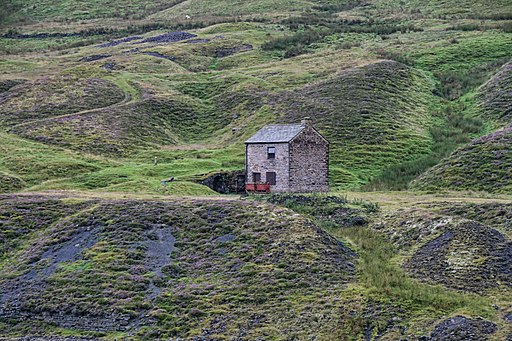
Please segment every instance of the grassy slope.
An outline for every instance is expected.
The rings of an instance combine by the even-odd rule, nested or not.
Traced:
[[[477,107],[475,110],[475,114],[484,119],[491,125],[495,127],[502,127],[512,124],[512,62],[509,62],[502,67],[497,74],[482,86],[477,95]]]
[[[126,0],[113,2],[104,0],[86,1],[56,1],[40,0],[34,1],[17,0],[2,3],[1,8],[4,21],[13,23],[34,22],[43,20],[52,21],[74,21],[86,19],[121,17],[119,18],[139,18],[162,9],[170,7],[180,1],[157,0],[159,1],[144,1]]]
[[[464,0],[460,1],[456,0],[448,0],[444,1],[432,0],[426,1],[416,0],[404,2],[399,2],[392,0],[374,0],[370,2],[375,6],[375,9],[380,11],[382,16],[387,16],[394,15],[403,17],[405,14],[414,15],[418,17],[451,18],[506,18],[510,19],[512,15],[512,10],[510,4],[507,0],[501,0],[493,1],[492,5],[488,2],[484,0]]]
[[[480,88],[476,96],[477,104],[472,110],[473,115],[478,115],[487,121],[494,128],[502,126],[508,127],[474,140],[470,143],[459,149],[432,169],[413,182],[413,188],[432,190],[436,189],[469,190],[485,191],[503,193],[510,193],[512,186],[511,170],[512,156],[510,152],[512,140],[510,113],[512,109],[510,97],[511,75],[510,63],[508,63],[490,80]]]
[[[425,29],[419,32],[379,33],[378,25],[367,25],[373,32],[334,33],[306,46],[303,55],[283,60],[283,50],[265,50],[260,48],[265,41],[294,34],[297,29],[292,25],[251,23],[221,24],[192,31],[207,41],[194,44],[178,43],[139,43],[141,39],[105,48],[93,44],[69,49],[68,37],[57,43],[56,38],[18,40],[22,49],[16,50],[16,40],[6,38],[11,53],[28,50],[43,52],[9,56],[0,65],[3,79],[28,78],[47,87],[47,95],[34,104],[34,96],[17,96],[12,88],[7,94],[7,105],[1,124],[8,133],[52,146],[48,150],[69,150],[111,158],[109,165],[92,174],[63,174],[62,178],[34,183],[21,176],[18,182],[15,169],[4,166],[2,172],[14,189],[36,184],[35,189],[91,189],[159,192],[165,190],[159,186],[158,179],[176,175],[187,181],[214,170],[242,168],[244,162],[242,141],[267,122],[296,120],[305,115],[316,117],[320,128],[333,143],[331,162],[331,179],[334,187],[353,188],[369,183],[366,188],[406,188],[408,182],[446,156],[457,147],[484,133],[486,122],[474,120],[467,114],[474,103],[474,89],[511,56],[512,39],[500,21],[482,23],[470,20],[443,20],[439,11],[465,11],[467,7],[448,2],[434,8],[433,3],[417,4],[423,15],[407,11],[399,18],[386,12],[374,12],[376,8],[400,8],[388,1],[355,8],[342,14],[392,20],[391,25],[414,25]],[[125,93],[125,101],[118,105],[107,105],[119,101],[116,87],[92,91],[81,101],[66,104],[66,100],[76,96],[74,87],[96,79],[113,82]],[[98,110],[65,117],[42,119],[36,124],[12,125],[13,112],[21,109],[32,117],[60,114],[87,109],[98,106]],[[319,17],[326,22],[338,17],[327,12],[351,7],[337,2]],[[249,2],[247,10],[265,16],[272,7]],[[168,11],[189,7],[201,12],[201,2],[186,1]],[[472,12],[493,13],[494,9],[482,9],[483,4],[475,2],[467,8]],[[385,66],[375,63],[382,59],[394,59],[409,66]],[[79,62],[82,58],[104,53],[112,56],[91,62]],[[19,87],[35,92],[41,87],[28,83]],[[61,84],[66,77],[76,79],[76,84]],[[314,4],[300,3],[292,8],[303,9]],[[40,16],[52,20],[50,8]],[[314,20],[315,11],[300,14]],[[141,34],[148,38],[166,31]],[[73,23],[62,26],[68,32],[74,28]],[[374,88],[369,87],[364,77],[371,78]],[[238,47],[250,45],[252,49],[237,51]],[[158,167],[151,166],[155,156],[159,159]],[[26,26],[31,33],[42,27]],[[218,2],[215,6],[226,7],[228,2]],[[457,27],[469,22],[474,28]],[[183,182],[177,192],[191,184]],[[171,15],[158,12],[163,20]],[[287,1],[276,5],[289,8]],[[110,11],[109,6],[99,6],[101,10]],[[148,54],[156,52],[168,59]],[[460,17],[472,17],[468,11]],[[302,94],[296,102],[294,94]],[[52,32],[59,28],[51,24]]]
[[[309,29],[272,20],[312,6],[305,2],[244,2],[243,6],[230,6],[231,1],[218,1],[206,8],[197,0],[160,12],[172,3],[123,2],[123,8],[103,2],[90,2],[68,8],[58,1],[55,7],[15,0],[20,7],[4,11],[17,26],[30,17],[45,21],[70,19],[70,23],[16,27],[23,32],[76,32],[99,24],[125,26],[133,22],[96,21],[73,24],[74,19],[105,17],[141,17],[152,14],[152,20],[177,22],[189,10],[193,21],[210,20],[214,14],[270,18],[271,23],[220,24],[192,31],[208,43],[129,44],[106,48],[97,47],[103,36],[13,40],[0,37],[0,79],[26,79],[47,84],[36,91],[50,90],[45,98],[13,96],[15,89],[1,95],[14,111],[21,108],[38,121],[30,126],[13,126],[11,110],[0,120],[0,191],[60,189],[124,192],[110,197],[130,196],[129,192],[202,195],[214,193],[190,181],[209,171],[243,168],[243,140],[268,122],[297,120],[308,110],[333,143],[332,176],[343,187],[354,187],[377,178],[368,188],[404,188],[412,178],[498,122],[493,97],[478,97],[474,90],[511,57],[511,34],[506,21],[462,19],[455,18],[507,18],[510,6],[505,2],[464,1],[422,2],[377,1],[332,16],[377,21],[388,18],[390,25],[411,25],[425,30],[383,34],[367,21],[362,26],[370,32],[336,32],[304,45],[264,51],[262,43]],[[411,274],[406,262],[417,254],[424,260],[424,247],[447,230],[436,231],[438,211],[444,209],[442,217],[458,215],[492,225],[510,238],[508,222],[509,208],[494,206],[451,207],[445,203],[435,205],[436,212],[397,212],[379,217],[373,231],[362,225],[339,229],[336,224],[365,221],[341,208],[339,216],[329,217],[336,205],[293,209],[309,214],[326,213],[319,224],[358,253],[355,279],[347,251],[301,216],[259,204],[178,199],[169,201],[5,196],[0,209],[0,239],[4,241],[0,261],[3,302],[19,283],[22,313],[45,320],[34,321],[0,320],[1,334],[92,335],[114,339],[127,334],[113,330],[121,325],[141,338],[242,336],[268,338],[286,335],[293,339],[316,332],[328,339],[350,337],[416,338],[429,333],[441,320],[453,315],[481,316],[499,326],[492,338],[500,341],[512,332],[504,319],[512,304],[507,290],[487,289],[479,294],[457,291],[428,272]],[[469,245],[477,239],[473,237],[446,247],[452,255],[444,259],[457,268],[471,253],[470,266],[486,264],[488,249]],[[97,78],[116,86],[85,92],[88,105],[76,108],[72,93]],[[155,247],[171,233],[178,239],[172,263],[154,253]],[[70,121],[54,118],[53,110],[85,110],[97,105],[99,110],[78,115]],[[388,237],[398,230],[416,246],[411,249]],[[250,43],[254,49],[219,58],[217,54]],[[113,56],[85,64],[79,59],[104,52]],[[119,88],[131,102],[100,109],[119,99]],[[315,29],[315,11],[299,13]],[[488,103],[487,115],[476,115],[475,103]],[[174,175],[179,179],[163,188],[158,180]],[[69,77],[76,79],[77,88],[53,80]],[[483,138],[482,148],[497,147],[495,138]],[[401,206],[426,205],[417,198],[414,203],[399,201]],[[300,56],[282,59],[288,51],[299,51]],[[150,56],[144,52],[157,52],[174,60]],[[376,205],[362,204],[364,210],[374,211]],[[329,12],[321,14],[321,21],[331,20]],[[166,31],[141,34],[148,38]],[[121,153],[106,153],[111,145]],[[389,58],[408,65],[381,61]],[[112,71],[101,68],[107,62]]]
[[[246,1],[242,2],[234,0],[224,0],[213,3],[197,0],[188,0],[182,2],[178,5],[171,8],[152,15],[152,19],[159,19],[180,18],[186,15],[194,17],[221,16],[227,16],[229,17],[241,15],[249,15],[274,14],[285,15],[289,13],[298,12],[310,8],[316,1],[294,0],[277,0],[279,1],[266,0],[254,2],[250,1]]]
[[[308,10],[317,6],[344,6],[348,1],[343,0],[307,1],[303,0],[297,1],[286,0],[272,1],[245,1],[241,3],[233,0],[225,0],[217,1],[213,4],[198,0],[172,0],[144,1],[122,0],[114,3],[102,0],[88,1],[57,1],[39,0],[35,1],[16,0],[2,4],[3,21],[7,23],[14,23],[35,22],[43,20],[52,21],[74,21],[87,19],[106,18],[140,19],[149,16],[153,19],[182,19],[186,15],[190,15],[194,18],[208,18],[214,16],[228,17],[249,15],[254,16],[283,16]],[[486,1],[420,1],[398,2],[394,0],[375,0],[367,2],[371,5],[363,10],[374,14],[377,10],[380,16],[398,16],[403,17],[408,14],[421,17],[476,18],[510,17],[512,13],[507,0],[494,1],[491,6]]]
[[[353,202],[348,206],[343,198],[324,197],[273,197],[268,200],[283,204],[303,214],[311,214],[329,232],[358,252],[357,256],[308,219],[289,210],[263,203],[243,202],[226,199],[99,199],[97,195],[77,196],[67,195],[8,195],[0,198],[0,238],[7,240],[0,250],[1,295],[0,300],[0,334],[10,337],[17,335],[91,335],[113,339],[128,335],[135,339],[182,337],[230,337],[242,333],[249,338],[301,337],[313,333],[321,339],[359,337],[380,335],[386,339],[415,338],[427,334],[445,317],[462,314],[472,317],[480,316],[497,324],[498,328],[492,339],[500,339],[511,330],[503,318],[509,304],[507,288],[480,287],[475,294],[412,279],[406,264],[408,258],[443,232],[453,230],[453,224],[439,224],[450,212],[437,215],[438,206],[380,214],[374,204]],[[465,257],[467,244],[456,245],[451,251],[451,259],[456,267],[455,257]],[[488,246],[472,250],[475,262],[480,254],[491,260]],[[457,273],[449,273],[443,279],[458,279]],[[489,281],[478,272],[472,279]],[[363,223],[367,220],[375,221],[371,229]],[[497,205],[492,209],[496,212],[507,208]],[[404,231],[397,240],[396,229]],[[21,314],[30,320],[17,319]],[[498,311],[490,305],[498,303]]]
[[[291,211],[266,205],[235,201],[178,199],[170,201],[64,199],[57,197],[29,196],[23,197],[5,196],[0,199],[0,238],[9,238],[9,244],[2,244],[0,263],[2,295],[0,299],[0,335],[63,334],[92,334],[98,336],[132,335],[138,339],[211,336],[217,335],[232,336],[242,333],[249,338],[276,338],[286,335],[300,337],[314,333],[323,338],[347,332],[336,318],[346,304],[352,304],[350,294],[344,295],[345,286],[354,279],[354,253],[309,221]],[[30,322],[15,318],[20,315],[31,316]],[[21,289],[19,297],[11,296],[17,292],[16,285]],[[14,310],[3,310],[5,304]]]
[[[206,147],[227,148],[226,161],[216,159],[221,153],[206,150],[197,152],[197,157],[207,158],[213,167],[200,166],[195,160],[188,161],[199,165],[196,175],[214,170],[219,161],[228,169],[243,166],[242,141],[262,125],[275,120],[298,120],[305,115],[317,117],[318,109],[323,110],[318,118],[319,127],[333,140],[347,140],[356,135],[367,138],[369,149],[366,153],[364,144],[352,142],[334,143],[334,152],[343,150],[343,155],[333,158],[333,183],[351,186],[361,182],[396,160],[428,153],[429,140],[425,128],[429,123],[427,104],[432,85],[425,75],[395,63],[381,63],[348,70],[333,77],[332,71],[371,62],[373,58],[363,50],[320,51],[315,55],[302,57],[296,60],[273,61],[273,54],[256,49],[265,39],[265,32],[270,29],[276,35],[282,34],[270,25],[219,25],[199,31],[200,39],[212,39],[209,43],[189,44],[145,44],[138,47],[141,52],[155,52],[177,59],[173,62],[160,58],[159,63],[173,67],[177,72],[171,77],[161,74],[161,70],[144,61],[145,69],[126,69],[130,62],[138,63],[138,53],[131,56],[124,53],[134,47],[124,43],[112,48],[90,47],[68,57],[62,57],[62,62],[67,63],[95,53],[109,53],[112,57],[61,72],[76,77],[88,78],[92,75],[112,80],[118,84],[125,78],[123,91],[133,88],[141,94],[131,95],[131,102],[79,114],[38,120],[38,124],[25,124],[13,126],[6,121],[10,132],[41,142],[82,152],[112,156],[126,155],[125,164],[145,156],[146,163],[156,155],[169,171],[178,168],[170,162],[187,154],[172,151],[173,147],[160,150],[159,145],[176,145],[199,144]],[[30,108],[35,116],[44,117],[44,108],[49,105],[43,97],[36,106],[29,104],[29,97],[12,95],[10,89],[7,112],[13,112],[9,107]],[[215,57],[216,51],[223,51],[248,43],[255,47],[252,51],[238,53],[222,58]],[[293,101],[293,91],[301,91],[308,102],[298,111]],[[84,188],[81,177],[64,183],[61,188]],[[51,79],[46,81],[58,93],[68,93],[68,89]],[[119,71],[97,71],[106,61],[118,65]],[[367,169],[368,153],[382,156],[381,160]],[[350,95],[343,97],[344,111],[337,111],[335,101],[343,99],[337,95],[348,91]],[[313,97],[321,97],[330,107],[317,108]],[[365,127],[380,122],[383,131],[378,133]],[[365,77],[374,77],[374,88],[368,88],[363,83]],[[101,188],[119,184],[120,177],[113,177],[111,184],[102,184]],[[379,95],[379,103],[369,99],[370,94]],[[342,118],[346,121],[342,127],[333,123]],[[51,182],[47,188],[59,188],[58,182]],[[328,65],[318,64],[319,58],[330,61]],[[346,85],[359,81],[359,86],[350,88]],[[340,57],[359,58],[358,63]],[[99,98],[112,98],[108,93],[102,93]],[[183,172],[174,171],[168,175],[180,176]],[[213,68],[217,70],[206,73],[196,72]],[[196,158],[193,153],[188,153],[187,159]],[[389,85],[397,82],[404,83],[397,87]],[[284,116],[280,119],[276,112],[283,112]],[[343,159],[343,167],[335,166]],[[390,98],[394,98],[392,103],[384,102]],[[409,142],[405,136],[412,132]],[[223,39],[214,38],[222,33]],[[235,28],[245,28],[242,33]],[[54,106],[52,98],[46,99]],[[306,85],[315,80],[314,85]],[[381,143],[381,147],[371,146]],[[30,88],[30,83],[23,86]]]
[[[428,104],[432,99],[430,92],[434,86],[429,79],[422,73],[395,62],[383,61],[363,67],[346,70],[324,81],[298,89],[286,94],[278,102],[276,111],[284,113],[280,120],[286,122],[298,122],[302,116],[310,116],[319,128],[331,142],[331,181],[339,185],[354,180],[345,176],[347,171],[361,183],[370,178],[391,164],[413,159],[430,152],[431,142],[427,129],[430,122],[430,115]]]
[[[474,140],[469,144],[455,151],[454,153],[413,182],[412,187],[419,190],[436,190],[440,189],[459,190],[471,190],[492,192],[499,193],[510,193],[512,188],[511,168],[512,162],[512,155],[510,151],[512,144],[512,128],[508,128],[495,132]]]

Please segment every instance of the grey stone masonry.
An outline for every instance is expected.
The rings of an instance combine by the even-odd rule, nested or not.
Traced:
[[[290,152],[289,181],[289,188],[291,192],[326,192],[329,190],[328,181],[328,157],[329,145],[328,141],[324,138],[309,124],[303,131],[290,141],[289,146]]]
[[[276,185],[270,187],[273,192],[285,192],[289,191],[289,147],[288,143],[266,143],[264,144],[246,144],[247,158],[247,182],[253,182],[253,173],[261,173],[261,183],[267,183],[267,172],[276,172]],[[267,152],[269,147],[275,147],[275,159],[268,159]]]
[[[314,128],[310,119],[306,118],[300,124],[290,125],[270,125],[263,128],[246,142],[246,183],[252,183],[259,179],[260,183],[270,183],[275,172],[275,184],[271,184],[271,192],[325,192],[329,190],[328,183],[328,162],[329,142]]]

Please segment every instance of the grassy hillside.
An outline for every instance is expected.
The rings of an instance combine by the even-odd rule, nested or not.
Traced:
[[[3,20],[12,23],[46,21],[74,21],[86,19],[105,18],[140,18],[151,13],[170,7],[180,2],[175,0],[141,1],[127,0],[112,2],[103,0],[87,1],[57,1],[39,0],[35,1],[16,0],[5,2],[1,5]]]
[[[510,4],[507,0],[501,0],[493,1],[492,4],[487,1],[481,0],[471,1],[473,0],[461,0],[463,1],[449,0],[443,1],[431,0],[425,1],[417,0],[402,2],[391,0],[375,0],[370,2],[379,10],[385,12],[381,15],[394,15],[398,16],[411,15],[419,17],[452,18],[501,19],[510,19],[512,16],[512,11]]]
[[[471,190],[501,193],[510,193],[512,184],[511,172],[512,162],[511,146],[512,140],[512,128],[509,127],[474,140],[469,144],[457,150],[451,155],[426,173],[414,181],[412,185],[414,189],[425,190],[447,189],[456,190]]]
[[[17,0],[8,4],[8,17],[0,38],[0,51],[5,57],[0,62],[1,94],[0,125],[2,133],[15,143],[7,148],[12,152],[31,146],[30,155],[46,149],[50,154],[73,153],[80,159],[94,160],[95,171],[77,174],[62,167],[61,178],[19,173],[7,156],[0,156],[4,189],[95,189],[161,193],[212,193],[190,182],[214,171],[240,169],[244,166],[243,141],[266,123],[299,121],[303,116],[312,116],[321,132],[331,141],[331,186],[337,189],[407,189],[411,181],[438,163],[456,149],[489,132],[507,101],[497,101],[508,88],[490,81],[477,94],[477,89],[512,58],[512,40],[506,2],[484,3],[371,1],[367,3],[339,1],[250,2],[234,5],[229,1],[220,1],[212,5],[197,1],[111,4],[96,2],[91,10],[84,8],[92,4],[30,3]],[[172,191],[161,186],[160,179],[177,176],[181,184]],[[26,16],[32,23],[16,21]]]
[[[361,183],[389,165],[417,158],[430,152],[431,140],[428,131],[430,116],[428,105],[432,98],[433,83],[422,73],[398,63],[389,61],[382,61],[363,67],[346,70],[324,81],[286,93],[283,99],[279,98],[276,111],[284,114],[278,119],[283,122],[298,122],[302,116],[310,116],[319,128],[330,141],[332,150],[330,157],[333,166],[330,170],[331,180],[335,183],[340,184],[358,178]],[[351,177],[347,177],[346,171],[351,172]]]
[[[108,107],[124,100],[125,96],[122,90],[112,83],[100,78],[81,78],[63,75],[59,77],[40,79],[34,82],[27,82],[11,88],[3,94],[1,100],[0,119],[1,125],[9,127],[18,124],[29,126],[35,121],[56,116],[63,116],[97,108]]]
[[[0,309],[0,338],[98,339],[275,340],[281,339],[356,340],[512,340],[511,207],[512,181],[511,73],[512,47],[512,5],[509,0],[487,1],[312,0],[216,1],[182,0],[134,1],[12,0],[0,2]],[[266,124],[298,122],[307,115],[330,142],[330,195],[222,196],[198,182],[208,175],[245,169],[244,141]],[[351,201],[338,192],[357,189]],[[438,193],[445,190],[468,191],[451,195]],[[433,193],[392,192],[409,189]]]
[[[351,10],[358,15],[376,15],[386,18],[401,18],[405,17],[422,18],[464,18],[487,19],[510,19],[512,15],[509,3],[505,0],[494,1],[491,5],[488,1],[452,1],[416,1],[403,2],[392,0],[353,1],[343,0],[320,0],[308,1],[302,0],[252,1],[239,2],[232,0],[225,0],[217,1],[213,4],[197,0],[175,0],[141,1],[125,0],[114,3],[102,0],[88,1],[55,1],[39,0],[35,1],[19,0],[12,0],[1,5],[3,23],[32,23],[40,21],[50,21],[65,22],[91,19],[106,18],[137,20],[149,18],[153,20],[185,20],[185,16],[189,16],[189,20],[207,20],[213,17],[221,17],[225,18],[236,17],[277,18],[305,12],[331,12],[335,13]]]
[[[129,334],[138,339],[179,337],[183,338],[244,335],[249,338],[273,338],[289,335],[299,337],[314,333],[324,337],[343,334],[337,315],[349,301],[344,292],[348,283],[354,280],[354,253],[309,221],[288,210],[267,205],[233,201],[177,200],[163,202],[132,200],[85,200],[38,196],[15,197],[3,196],[0,203],[1,221],[0,238],[10,241],[3,245],[0,256],[2,294],[0,298],[0,334],[5,336],[28,335],[67,335],[121,336]]]
[[[474,246],[471,238],[460,244],[453,241],[448,251],[442,246],[429,247],[433,241],[460,228],[447,213],[439,214],[434,204],[422,210],[380,211],[378,205],[364,202],[348,202],[342,197],[277,195],[244,201],[226,199],[139,199],[101,198],[97,195],[63,193],[59,195],[5,195],[0,198],[0,238],[5,241],[0,250],[0,335],[8,337],[22,336],[122,338],[230,338],[242,334],[246,337],[267,339],[316,335],[319,339],[381,337],[386,339],[427,337],[431,335],[449,336],[451,331],[471,331],[477,339],[499,340],[512,331],[506,322],[508,289],[506,263],[500,263],[510,242],[502,235],[499,244]],[[451,266],[459,267],[471,249],[472,277],[477,287],[465,288],[446,284],[446,280],[458,281],[458,273],[447,272],[441,282],[444,286],[430,284],[444,268],[436,268],[420,281],[414,279],[421,267],[407,267],[427,247],[430,255],[448,252]],[[480,231],[494,231],[492,237],[499,233],[482,224]],[[493,282],[492,276],[500,276],[504,282]],[[267,204],[267,200],[292,209]],[[397,236],[396,228],[405,233]]]
[[[512,109],[510,100],[511,72],[510,63],[503,65],[500,71],[479,89],[476,95],[477,104],[471,109],[472,114],[481,117],[491,127],[506,127],[477,139],[457,150],[439,164],[413,182],[412,186],[416,189],[433,190],[442,188],[456,190],[472,190],[505,193],[511,193],[512,180],[510,176],[512,172],[512,156],[510,152],[512,140],[511,120],[510,113]]]
[[[494,126],[503,127],[512,123],[512,61],[503,66],[495,76],[494,76],[480,88],[477,97],[478,102],[477,107],[476,114],[482,117]]]

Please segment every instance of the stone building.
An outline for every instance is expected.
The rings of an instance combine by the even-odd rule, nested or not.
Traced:
[[[250,184],[257,183],[269,183],[271,192],[328,192],[328,159],[329,143],[313,126],[311,119],[306,118],[299,124],[274,124],[265,126],[245,142],[246,146],[246,183]]]

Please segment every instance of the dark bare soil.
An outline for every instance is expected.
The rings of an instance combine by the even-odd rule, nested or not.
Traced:
[[[99,60],[108,58],[112,56],[113,55],[107,54],[96,54],[98,55],[93,55],[81,58],[80,61],[83,62],[91,62]]]
[[[176,42],[184,40],[186,40],[197,37],[197,35],[186,32],[180,31],[174,31],[176,32],[171,32],[167,33],[157,36],[148,38],[142,41],[136,43],[150,43],[148,42],[157,43],[167,43]]]
[[[497,326],[493,323],[480,318],[472,319],[462,316],[456,316],[446,320],[437,325],[430,335],[431,336],[421,338],[422,341],[478,341],[487,340],[491,335],[497,331]]]
[[[512,289],[512,243],[505,238],[500,232],[476,222],[468,221],[456,224],[447,229],[438,237],[428,242],[415,252],[405,266],[413,275],[419,278],[442,284],[455,289],[480,292],[490,288],[502,285]]]
[[[102,48],[113,47],[122,44],[122,43],[131,42],[133,41],[142,39],[144,37],[138,36],[130,36],[132,37],[128,37],[111,41],[97,46],[100,48]]]
[[[506,215],[508,205],[498,204],[455,204],[445,203],[432,205],[433,209],[407,209],[389,214],[384,214],[372,224],[372,228],[384,233],[395,246],[409,257],[404,264],[405,269],[415,277],[427,282],[441,284],[447,287],[465,291],[484,293],[495,288],[499,290],[512,290],[512,243],[503,226],[508,224],[508,220],[495,217]],[[503,212],[499,215],[485,214],[477,214],[485,208],[489,209],[494,208],[494,212]],[[461,214],[462,208],[467,206],[468,210]],[[475,220],[463,219],[470,218]]]
[[[6,92],[7,91],[17,85],[21,84],[25,82],[25,80],[19,79],[15,79],[13,80],[4,80],[0,81],[0,93]]]

